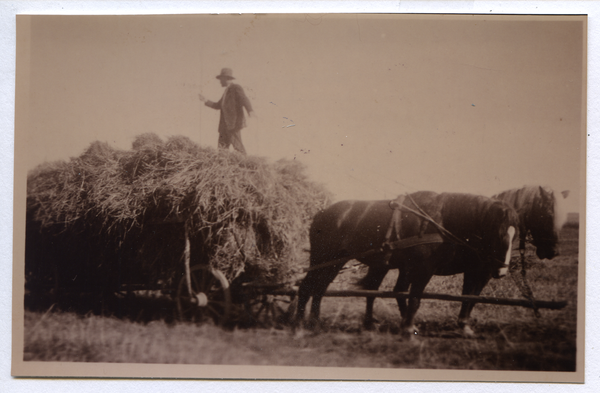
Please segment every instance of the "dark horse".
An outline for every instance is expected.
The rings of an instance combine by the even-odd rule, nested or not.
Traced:
[[[524,254],[526,237],[530,234],[539,259],[551,259],[558,254],[558,231],[564,218],[559,214],[557,201],[551,189],[537,186],[528,186],[522,188],[509,190],[496,195],[491,198],[502,200],[511,206],[517,211],[519,218],[519,247],[522,256]],[[466,270],[441,268],[435,271],[434,275],[450,275],[464,273],[463,295],[479,295],[487,283],[489,279],[473,277],[472,273]],[[388,270],[383,267],[370,267],[368,273],[360,282],[364,288],[374,290],[378,289]],[[475,304],[464,302],[459,313],[459,325],[463,328],[465,335],[472,335],[473,331],[469,324],[470,314]],[[364,323],[367,328],[371,327],[373,323],[373,308],[374,298],[367,298],[367,306]],[[395,290],[402,292],[408,289],[404,272],[400,270]],[[450,264],[456,267],[462,266],[458,261],[454,261]],[[459,257],[473,258],[477,256],[472,254]],[[563,191],[563,198],[567,195]],[[464,262],[465,267],[469,262]]]
[[[506,274],[517,221],[516,212],[505,203],[485,197],[466,194],[423,192],[417,192],[393,201],[346,201],[338,202],[315,216],[310,231],[311,254],[309,271],[299,287],[296,324],[303,319],[307,302],[312,295],[311,323],[318,322],[321,300],[328,286],[348,260],[356,259],[373,269],[384,272],[397,267],[403,274],[403,281],[396,286],[411,286],[408,303],[398,301],[403,320],[401,325],[402,331],[411,334],[416,332],[413,321],[420,304],[420,298],[431,277],[438,271],[468,271],[472,282],[487,281],[488,277],[500,277]],[[387,242],[392,234],[394,239],[435,239],[430,241],[416,241],[407,247],[389,248],[380,252],[366,252],[380,247]]]

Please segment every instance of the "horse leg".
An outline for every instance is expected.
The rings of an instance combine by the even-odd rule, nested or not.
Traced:
[[[306,306],[310,297],[312,296],[312,305],[309,320],[309,327],[316,327],[319,319],[321,300],[325,293],[328,286],[335,278],[346,261],[342,263],[317,269],[308,272],[300,285],[298,292],[298,302],[295,323],[297,327],[304,318]]]
[[[407,335],[411,338],[418,334],[418,331],[414,324],[414,318],[420,306],[421,297],[427,284],[430,280],[433,274],[431,273],[420,277],[412,282],[410,285],[410,290],[406,312],[406,315],[403,317],[401,327],[401,333]]]
[[[304,319],[306,306],[311,295],[311,287],[307,278],[309,278],[311,272],[309,272],[300,285],[298,291],[298,298],[296,310],[296,314],[294,320],[293,326],[294,328],[298,327],[303,319]]]
[[[492,276],[486,272],[465,272],[464,277],[464,281],[462,295],[473,295],[478,296],[489,281]],[[470,315],[476,303],[470,302],[463,302],[459,313],[458,324],[463,330],[463,335],[470,337],[474,336],[474,332],[471,325]]]
[[[361,286],[367,290],[376,290],[378,289],[389,270],[388,268],[381,269],[379,268],[369,267],[367,275],[360,281]],[[366,309],[365,316],[363,322],[364,329],[371,330],[373,327],[374,320],[373,315],[373,307],[375,299],[374,297],[366,297]]]
[[[309,328],[316,329],[320,329],[320,322],[319,318],[320,314],[320,308],[322,299],[329,285],[336,277],[341,269],[347,261],[347,260],[342,263],[321,269],[316,269],[315,273],[319,275],[319,279],[313,288],[312,299],[309,321]]]
[[[398,277],[397,282],[394,288],[394,292],[406,292],[410,285],[407,274],[400,270],[399,269],[399,273]],[[405,318],[407,314],[407,299],[403,297],[396,298],[397,302],[400,312],[402,318]]]

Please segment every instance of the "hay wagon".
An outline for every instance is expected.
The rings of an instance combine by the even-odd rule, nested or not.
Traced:
[[[238,282],[237,273],[243,270],[247,276],[281,281],[290,266],[302,260],[310,218],[328,203],[330,195],[323,186],[308,180],[301,162],[283,159],[273,162],[261,157],[241,155],[198,145],[186,137],[173,136],[164,141],[155,134],[142,134],[133,141],[131,150],[115,149],[106,142],[94,141],[80,156],[64,161],[44,163],[27,174],[26,250],[25,255],[26,291],[40,293],[33,300],[46,302],[47,293],[64,289],[90,292],[153,292],[158,296],[177,298],[179,293],[196,292],[191,301],[209,308],[218,291],[193,289],[195,284],[192,277],[207,275],[224,287],[227,280]],[[187,275],[181,261],[184,248],[184,230],[189,231],[191,254]],[[180,313],[186,314],[185,301],[178,301]],[[238,302],[235,291],[230,291],[234,303]],[[224,274],[214,273],[210,268],[194,266],[210,266]]]

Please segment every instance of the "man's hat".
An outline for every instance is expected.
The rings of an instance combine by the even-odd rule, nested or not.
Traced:
[[[225,78],[230,79],[235,79],[232,75],[232,70],[229,68],[222,68],[221,73],[221,74],[216,76],[217,79]]]

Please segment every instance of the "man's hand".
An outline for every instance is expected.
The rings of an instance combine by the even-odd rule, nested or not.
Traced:
[[[248,114],[248,118],[247,125],[250,129],[254,129],[257,125],[258,121],[258,118],[255,112],[253,111],[249,111]]]
[[[201,94],[198,94],[199,100],[203,102],[206,102],[206,98]]]

